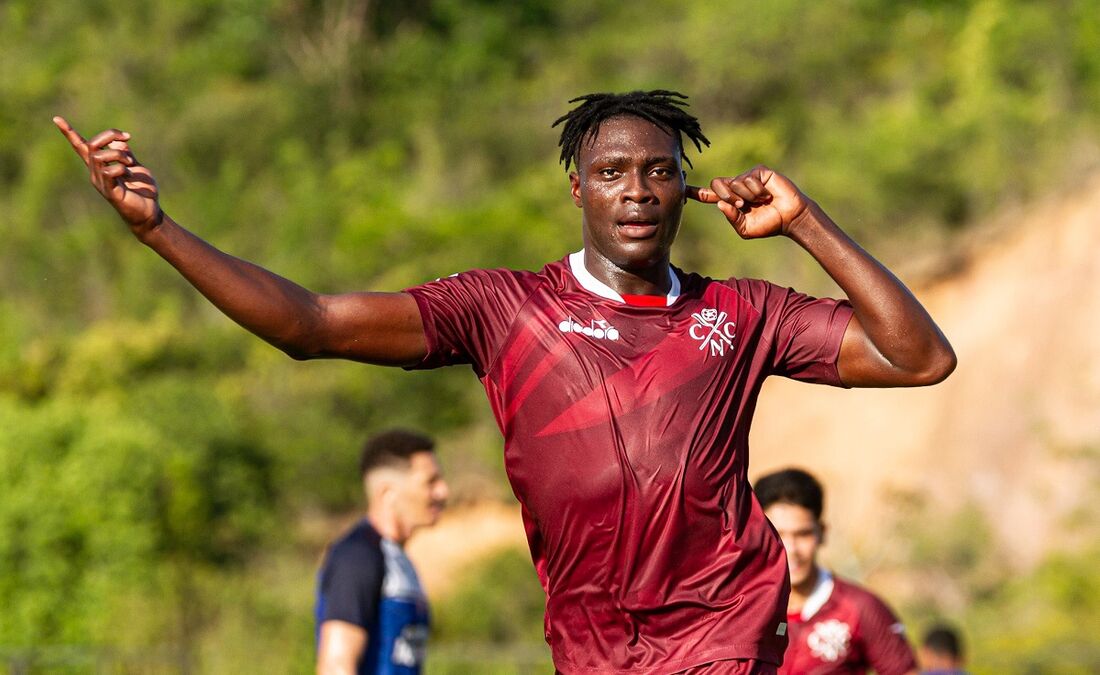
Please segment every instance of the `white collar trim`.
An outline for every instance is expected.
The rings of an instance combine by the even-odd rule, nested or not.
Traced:
[[[806,622],[813,617],[825,604],[830,598],[835,586],[834,580],[832,575],[829,571],[822,568],[818,568],[818,578],[814,588],[804,604],[801,613],[801,619]]]
[[[587,290],[601,297],[625,304],[625,301],[621,295],[591,274],[584,265],[584,249],[568,255],[569,265],[572,273],[579,284]],[[681,294],[681,284],[678,276],[670,264],[669,267],[670,289],[666,297],[666,307],[674,304]]]

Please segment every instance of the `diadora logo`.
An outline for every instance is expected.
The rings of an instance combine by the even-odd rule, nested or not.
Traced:
[[[570,318],[559,323],[558,327],[561,332],[566,333],[577,333],[597,339],[604,339],[615,341],[619,339],[620,335],[619,331],[604,320],[591,320],[588,325],[583,325],[574,319]]]
[[[700,342],[699,350],[709,349],[708,355],[723,356],[727,348],[733,350],[733,341],[736,336],[736,324],[732,321],[727,321],[727,313],[718,311],[713,308],[708,308],[691,315],[696,322],[690,326],[689,333],[692,338]]]

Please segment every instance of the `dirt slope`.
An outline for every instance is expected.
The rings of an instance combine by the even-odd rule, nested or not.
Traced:
[[[1031,564],[1048,548],[1062,546],[1063,519],[1088,498],[1087,481],[1096,476],[1096,467],[1072,452],[1100,442],[1100,181],[1070,199],[1055,199],[1006,216],[977,235],[966,269],[917,293],[954,345],[960,364],[945,383],[928,389],[839,391],[773,379],[764,390],[752,434],[752,477],[779,466],[798,464],[820,473],[829,491],[828,511],[838,540],[871,554],[884,524],[883,495],[895,488],[927,491],[945,510],[969,499],[994,516],[999,533],[1012,546],[1016,564]]]

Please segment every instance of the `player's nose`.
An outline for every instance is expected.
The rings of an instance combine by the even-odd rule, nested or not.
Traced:
[[[625,181],[622,196],[623,201],[637,203],[650,203],[655,201],[656,197],[645,175],[639,172],[628,172],[624,179]]]

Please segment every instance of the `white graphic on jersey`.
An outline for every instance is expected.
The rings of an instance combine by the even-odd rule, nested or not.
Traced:
[[[401,633],[394,643],[394,647],[391,655],[393,664],[408,667],[415,667],[425,659],[428,636],[428,627],[424,625],[409,625],[404,627]]]
[[[718,356],[723,356],[727,348],[733,350],[733,340],[736,336],[736,324],[732,321],[726,321],[728,315],[724,312],[719,312],[713,308],[707,308],[698,313],[693,313],[692,317],[697,323],[691,325],[689,329],[690,336],[694,339],[700,341],[700,350],[709,348],[709,355]]]
[[[851,636],[851,629],[846,623],[833,619],[816,624],[812,632],[807,639],[807,644],[814,656],[824,661],[833,662],[840,660],[847,655]]]
[[[594,320],[590,321],[588,326],[584,326],[574,319],[569,318],[559,323],[558,327],[561,332],[566,333],[577,333],[597,339],[604,339],[615,341],[619,339],[620,335],[619,331],[604,320]]]

